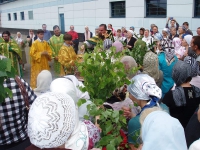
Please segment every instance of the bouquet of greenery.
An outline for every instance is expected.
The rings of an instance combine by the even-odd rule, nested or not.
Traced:
[[[19,44],[21,44],[21,48],[25,48],[27,43],[29,42],[25,41],[27,40],[23,41]]]
[[[115,53],[115,47],[111,47],[109,52],[103,50],[103,43],[101,40],[96,46],[92,53],[85,53],[83,57],[83,62],[77,64],[79,72],[84,79],[84,83],[85,87],[80,89],[84,92],[86,91],[89,92],[91,100],[93,103],[87,106],[87,109],[90,115],[94,117],[98,116],[100,118],[96,121],[101,129],[102,129],[100,141],[97,143],[96,147],[100,148],[104,147],[108,150],[116,150],[119,146],[122,141],[122,138],[119,131],[122,129],[126,130],[127,126],[126,119],[123,115],[123,112],[104,108],[103,105],[107,98],[111,97],[112,93],[117,87],[121,87],[124,83],[128,84],[131,82],[127,78],[125,69],[123,63],[120,62],[120,60],[123,55],[122,53]],[[82,99],[77,102],[79,106],[87,101]],[[85,116],[85,120],[89,118],[89,116]]]

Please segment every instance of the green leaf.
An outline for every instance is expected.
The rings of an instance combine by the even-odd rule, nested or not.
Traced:
[[[109,143],[106,147],[107,150],[116,150],[114,146],[115,145],[110,144]]]
[[[85,99],[79,99],[77,103],[78,107],[79,107],[83,104],[87,102],[86,101]]]
[[[88,115],[84,115],[84,119],[89,120],[89,116]]]
[[[12,98],[13,95],[11,90],[8,88],[4,88],[5,92],[7,93],[8,97]]]

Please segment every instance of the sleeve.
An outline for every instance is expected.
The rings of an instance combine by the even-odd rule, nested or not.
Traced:
[[[49,62],[52,58],[52,55],[53,53],[48,43],[46,41],[46,46],[47,48],[46,49],[49,55]]]
[[[52,51],[52,56],[55,57],[55,49],[53,47],[53,39],[51,38],[50,37],[49,44]]]
[[[38,62],[40,62],[41,58],[41,52],[38,52],[37,47],[36,49],[36,44],[37,43],[33,42],[30,50],[30,55],[32,59]]]
[[[31,105],[36,98],[37,97],[34,93],[34,92],[30,86],[25,80],[21,78],[21,81],[24,85],[26,89],[26,91],[28,94],[29,104]]]
[[[169,28],[168,23],[167,21],[165,28]]]
[[[78,39],[78,33],[76,31],[75,38],[76,39]]]
[[[70,66],[74,66],[74,63],[76,59],[76,54],[73,54],[75,53],[68,51],[70,50],[66,50],[69,48],[64,49],[66,48],[61,48],[58,55],[58,62],[62,63],[60,64],[67,68],[72,67]]]

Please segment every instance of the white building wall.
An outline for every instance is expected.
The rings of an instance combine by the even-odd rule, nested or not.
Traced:
[[[137,33],[140,27],[150,28],[150,24],[154,23],[158,26],[160,31],[165,27],[166,22],[167,18],[146,18],[145,14],[146,0],[126,0],[126,18],[110,18],[110,2],[115,1],[121,1],[119,0],[36,0],[32,1],[28,0],[18,0],[18,1],[0,5],[1,17],[1,26],[4,28],[11,28],[34,29],[39,29],[43,23],[47,24],[48,29],[51,31],[54,25],[59,25],[59,8],[64,8],[65,22],[65,30],[68,31],[70,25],[74,25],[77,32],[84,33],[84,26],[88,25],[92,32],[99,24],[104,23],[106,24],[111,23],[115,29],[122,28],[120,27],[124,26],[128,29],[131,25],[135,27]],[[197,18],[193,18],[194,4],[194,0],[167,0],[167,17],[174,17],[180,25],[185,21],[189,22],[191,30],[196,34],[196,28],[200,26]],[[30,11],[33,10],[34,18],[33,20],[28,20],[28,11]],[[24,11],[25,15],[25,20],[20,20],[20,12]],[[13,21],[13,13],[17,12],[17,21]],[[11,13],[11,21],[8,21],[8,13]]]

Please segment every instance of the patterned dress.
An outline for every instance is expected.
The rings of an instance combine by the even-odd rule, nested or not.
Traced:
[[[37,88],[36,87],[36,80],[39,73],[43,70],[50,70],[48,61],[51,61],[52,51],[50,47],[46,41],[41,41],[37,40],[35,41],[34,41],[30,50],[31,62],[31,79],[30,84],[33,89]],[[43,52],[46,51],[47,51],[49,55],[49,57],[48,57],[45,55],[41,55],[42,51]]]
[[[53,52],[52,57],[56,58],[56,56],[57,58],[60,50],[60,49],[62,46],[64,42],[63,37],[65,35],[61,34],[60,36],[55,36],[55,35],[50,38],[49,42],[52,52]],[[64,75],[62,74],[64,73],[60,71],[62,71],[62,67],[60,63],[61,62],[57,62],[59,61],[54,59],[54,70],[57,77]]]

